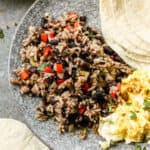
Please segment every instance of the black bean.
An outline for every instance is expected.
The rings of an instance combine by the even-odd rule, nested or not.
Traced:
[[[86,93],[87,98],[90,98],[91,96],[91,92],[87,92],[89,93]]]
[[[76,78],[76,68],[73,67],[72,70],[72,74],[71,75],[73,80],[77,79]]]
[[[41,20],[41,27],[45,28],[45,24],[49,22],[48,21],[46,18],[42,17]]]
[[[81,66],[83,70],[90,71],[90,64],[86,62],[83,62],[82,66]]]
[[[113,58],[113,60],[120,62],[123,62],[123,59],[122,61],[121,57],[119,57],[116,53]]]
[[[83,127],[87,127],[89,122],[90,122],[89,118],[87,116],[83,116],[82,120],[80,120],[82,121],[78,123]]]
[[[65,67],[69,67],[69,65],[66,60],[61,60],[62,65]]]
[[[117,82],[121,82],[122,77],[120,76],[116,76],[115,81]]]
[[[67,43],[69,48],[77,47],[76,46],[76,45],[73,39],[68,39]]]
[[[45,110],[43,111],[44,115],[47,115],[49,113]]]
[[[52,45],[58,45],[58,42],[60,41],[53,39],[55,40],[51,40],[48,42]]]
[[[97,31],[92,30],[92,35],[96,35],[97,33]]]
[[[89,57],[89,52],[87,51],[81,51],[80,56],[82,59],[87,59],[88,55]]]
[[[63,117],[67,116],[66,115],[65,111],[66,107],[65,105],[63,108],[62,106],[61,112]]]
[[[103,49],[104,47],[104,52],[109,55],[113,55],[114,53],[114,51],[108,46],[104,46]]]
[[[69,123],[70,124],[75,123],[76,118],[77,120],[78,114],[79,113],[73,113],[75,114],[70,114],[67,119],[68,119]]]
[[[86,31],[92,31],[91,27],[87,26],[86,29]]]
[[[80,95],[77,95],[76,97],[78,100],[78,102],[82,101],[82,99]]]
[[[53,105],[57,103],[59,101],[54,98],[56,97],[51,97],[50,101],[48,102],[52,105]]]
[[[92,109],[93,108],[93,104],[89,104],[89,108]]]
[[[67,70],[65,70],[64,73],[64,79],[68,79],[70,76]]]
[[[64,92],[64,89],[57,89],[57,94],[60,95]]]
[[[73,53],[72,56],[73,59],[77,58],[78,55],[75,53]]]
[[[62,88],[57,90],[57,94],[60,95],[66,91],[70,90],[66,87],[64,88]]]
[[[80,44],[80,48],[84,48],[86,46],[84,44]]]
[[[106,84],[103,88],[104,92],[107,94],[109,94],[110,89],[108,84]]]
[[[69,42],[68,45],[69,48],[73,48],[77,46],[76,45],[74,42]]]
[[[101,36],[96,36],[96,39],[100,40],[103,45],[105,42],[104,38]]]
[[[69,67],[69,65],[66,60],[61,60],[61,64],[62,63],[64,67]]]
[[[80,21],[86,22],[86,16],[80,16]]]
[[[68,43],[74,42],[74,39],[69,38],[68,41]]]
[[[105,98],[104,97],[101,93],[100,91],[96,91],[92,96],[93,100],[96,100],[99,104],[100,102],[100,104],[105,102]]]
[[[56,56],[59,56],[60,54],[59,49],[56,49],[55,52]]]
[[[125,77],[127,74],[124,72],[120,71],[118,75],[118,76],[123,77]]]
[[[50,59],[50,62],[55,63],[58,61],[53,57]]]
[[[98,55],[94,54],[92,56],[93,60],[95,58],[97,58],[97,56]]]
[[[37,39],[32,40],[32,42],[30,42],[34,45],[36,45],[40,44],[40,42],[39,38],[35,38]]]
[[[50,76],[52,77],[48,77],[46,80],[48,84],[52,84],[54,80],[54,77]]]

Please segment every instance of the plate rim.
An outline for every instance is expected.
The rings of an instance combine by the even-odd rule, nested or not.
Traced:
[[[35,0],[27,10],[19,21],[19,23],[15,30],[14,34],[12,38],[9,50],[8,59],[8,63],[7,70],[8,68],[7,72],[8,76],[8,80],[9,80],[11,76],[10,68],[10,64],[11,58],[10,60],[11,56],[13,47],[13,45],[15,41],[15,40],[18,30],[20,27],[22,23],[27,15],[35,6],[40,0]],[[11,84],[9,81],[9,88]]]

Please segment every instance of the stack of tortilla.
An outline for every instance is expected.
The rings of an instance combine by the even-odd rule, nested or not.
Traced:
[[[131,66],[138,69],[143,69],[147,70],[150,69],[150,8],[149,10],[150,4],[150,0],[100,0],[100,12],[102,29],[103,35],[107,44],[123,58],[125,62],[129,64]]]

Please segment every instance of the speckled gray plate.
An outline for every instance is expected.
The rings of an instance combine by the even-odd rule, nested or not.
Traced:
[[[98,7],[99,5],[99,0],[37,0],[31,7],[28,11],[25,16],[22,20],[18,28],[15,36],[13,40],[11,49],[10,53],[9,66],[9,73],[11,77],[11,74],[12,70],[16,69],[21,63],[20,57],[19,56],[19,52],[21,48],[21,41],[27,36],[27,32],[29,25],[38,26],[40,25],[40,19],[44,14],[46,12],[55,17],[62,15],[64,11],[76,11],[80,14],[85,15],[88,17],[88,23],[92,26],[100,27],[100,20]],[[59,135],[56,130],[57,126],[57,124],[50,120],[46,122],[38,122],[35,118],[35,111],[38,103],[40,99],[38,98],[32,98],[28,96],[22,96],[20,95],[18,87],[16,87],[12,85],[10,85],[11,90],[14,96],[15,94],[16,98],[16,102],[20,104],[20,107],[25,117],[26,121],[28,125],[36,135],[48,145],[51,149],[56,150],[99,150],[100,148],[98,143],[99,139],[99,137],[98,136],[91,133],[86,140],[83,141],[79,139],[77,135],[71,136],[73,135],[67,134]],[[122,150],[129,149],[127,150],[133,149],[134,145],[129,145],[119,144],[115,147],[111,148],[112,149]]]

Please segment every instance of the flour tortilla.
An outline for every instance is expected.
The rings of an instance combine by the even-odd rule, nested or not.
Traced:
[[[144,56],[144,55],[146,56],[150,56],[150,52],[148,48],[150,47],[150,43],[148,46],[148,44],[144,44],[145,42],[140,39],[131,29],[125,14],[126,14],[125,9],[125,0],[110,0],[113,16],[114,20],[115,20],[116,28],[121,36],[129,43],[135,47],[136,47],[136,51],[133,51],[133,48],[127,50],[131,52],[130,53],[136,54],[139,55],[137,54]]]
[[[130,58],[139,62],[140,62],[148,63],[150,66],[150,57],[144,56],[139,55],[130,53],[128,52],[126,52],[126,55]]]
[[[125,16],[123,17],[118,17],[121,12],[121,15],[125,13],[120,10],[121,9],[123,9],[121,4],[119,3],[123,2],[123,0],[101,0],[100,2],[100,6],[101,24],[102,32],[104,37],[107,43],[106,37],[112,40],[113,42],[113,44],[119,45],[119,49],[121,47],[122,52],[121,57],[123,58],[124,54],[128,59],[128,61],[134,61],[136,62],[135,65],[130,65],[134,67],[136,66],[139,68],[138,66],[141,66],[140,63],[142,64],[143,67],[149,65],[150,65],[150,53],[148,47],[147,50],[144,50],[140,48],[141,43],[145,43],[140,41],[137,36],[134,36],[133,40],[138,44],[135,45],[139,45],[139,47],[135,47],[133,44],[126,40],[127,37],[130,37],[129,40],[132,40],[132,36],[128,36],[128,33],[130,33],[130,29],[129,31],[126,30],[131,28],[126,28],[123,24],[123,32],[125,29],[126,33],[124,31],[123,34],[120,33],[122,28],[121,28],[122,22],[124,22],[125,21],[120,19],[125,18]],[[116,9],[114,6],[114,2],[115,1],[116,1],[115,6],[116,4]],[[117,12],[118,10],[118,14],[113,12],[116,10]],[[116,14],[118,15],[116,18]],[[111,45],[108,46],[112,47]],[[118,50],[113,49],[116,51]],[[132,33],[134,34],[133,31]],[[146,44],[145,47],[146,49]],[[121,5],[121,7],[119,6]],[[114,9],[112,8],[114,7]],[[121,20],[121,24],[120,22]],[[120,29],[118,29],[119,27]],[[133,64],[132,62],[131,64]],[[117,22],[119,23],[116,23]]]
[[[138,36],[138,37],[141,41],[142,42],[137,42],[137,43],[140,47],[140,48],[144,49],[148,51],[150,51],[149,48],[150,50],[150,43],[149,43],[145,41],[135,33],[134,28],[134,27],[131,23],[130,25],[128,14],[128,10],[127,12],[125,5],[127,4],[124,4],[125,14],[124,13],[125,17],[125,21],[127,25],[127,26],[131,32],[132,33],[134,34],[132,35]],[[141,20],[143,18],[141,15]],[[148,23],[144,24],[147,25],[147,24]],[[150,18],[149,15],[148,17]],[[136,40],[135,41],[136,43]]]
[[[111,33],[110,29],[103,27],[102,30],[102,32],[105,39],[105,36],[109,36],[113,39],[115,43],[118,43],[122,47],[124,48],[124,52],[131,58],[137,61],[141,62],[150,63],[150,56],[147,55],[149,54],[145,55],[147,54],[143,55],[140,55],[136,53],[134,53],[131,51],[129,51],[129,48],[132,46],[127,45],[130,44],[122,38],[124,37],[118,36],[117,38],[117,33],[116,33],[112,31]],[[114,27],[111,29],[114,30]],[[132,50],[134,50],[133,47],[132,48]],[[115,37],[116,34],[116,39]]]
[[[113,41],[112,38],[108,37],[105,36],[105,40],[108,45],[110,45],[111,48],[116,51],[121,58],[129,65],[136,69],[149,70],[150,69],[150,65],[147,63],[140,62],[139,64],[139,62],[128,57],[125,52],[123,47],[122,47]]]
[[[146,66],[146,68],[146,69],[149,68],[150,68],[150,67],[147,67],[148,66],[150,66],[150,58],[145,56],[144,58],[143,56],[131,53],[128,52],[125,47],[123,47],[120,43],[116,43],[116,42],[111,36],[111,35],[104,31],[103,33],[104,33],[103,35],[107,44],[113,49],[112,44],[111,46],[109,41],[109,44],[107,40],[108,38],[110,42],[110,40],[114,42],[111,43],[115,43],[114,44],[119,46],[120,47],[119,49],[122,49],[121,52],[120,56],[124,59],[127,59],[128,58],[127,62],[126,60],[125,62],[135,68],[138,68],[138,70],[141,65],[138,65],[141,63],[142,64],[142,68]],[[115,49],[113,50],[116,51],[119,55],[119,53],[118,49]],[[133,62],[131,64],[130,61],[135,61],[135,65]],[[125,58],[123,57],[124,55],[125,57]]]
[[[27,127],[26,125],[18,121],[11,119],[0,119],[0,150],[48,150],[50,149],[46,146],[35,136],[33,134]]]
[[[150,8],[149,10],[150,4],[150,0],[125,0],[125,5],[126,11],[128,18],[128,22],[132,25],[133,29],[137,35],[141,38],[146,42],[150,43]]]
[[[107,35],[108,34],[110,34],[114,40],[115,41],[118,43],[121,43],[122,46],[126,48],[124,49],[130,51],[130,53],[138,52],[140,50],[134,46],[126,40],[125,39],[119,31],[118,28],[121,28],[116,25],[116,20],[114,15],[113,17],[113,11],[112,7],[111,2],[110,0],[102,0],[100,4],[101,15],[102,29],[103,34],[106,34],[104,33],[105,31]],[[143,56],[148,56],[149,53],[144,51],[145,50],[141,50],[143,51]],[[136,54],[138,53],[134,53]]]

